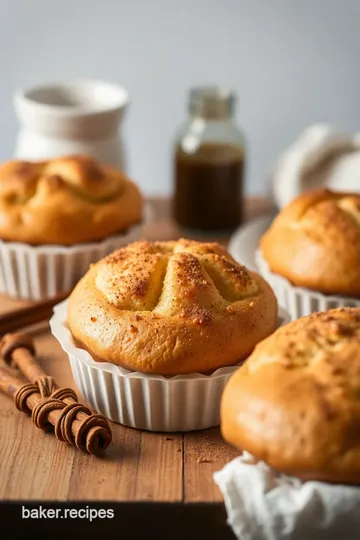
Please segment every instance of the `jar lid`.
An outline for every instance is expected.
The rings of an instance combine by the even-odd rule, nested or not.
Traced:
[[[204,86],[200,87],[191,88],[189,95],[189,113],[193,116],[209,119],[223,119],[231,117],[233,115],[235,106],[235,94],[230,90],[214,86]]]

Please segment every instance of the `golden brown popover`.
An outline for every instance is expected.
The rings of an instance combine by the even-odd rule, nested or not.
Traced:
[[[305,192],[280,211],[267,231],[263,236],[260,243],[261,254],[272,272],[288,279],[293,285],[308,288],[327,294],[337,294],[360,298],[360,194],[335,192],[325,189],[318,189]]]
[[[32,245],[45,244],[67,245],[100,240],[108,236],[124,231],[141,220],[143,203],[141,194],[137,186],[121,172],[99,163],[89,156],[70,156],[40,162],[10,161],[0,165],[0,239],[27,243]]]
[[[245,359],[259,341],[276,329],[278,317],[277,302],[273,291],[263,278],[240,265],[218,243],[203,243],[181,239],[179,241],[159,242],[136,242],[116,251],[92,266],[88,273],[82,278],[70,295],[68,307],[68,325],[76,341],[90,352],[95,360],[113,363],[133,371],[171,375],[197,372],[206,373],[228,365],[233,365]]]
[[[221,428],[224,438],[233,445],[252,454],[256,459],[264,461],[277,470],[306,479],[345,483],[360,483],[360,308],[338,308],[327,312],[315,313],[296,320],[280,328],[256,346],[251,356],[230,378],[222,395],[221,410]]]

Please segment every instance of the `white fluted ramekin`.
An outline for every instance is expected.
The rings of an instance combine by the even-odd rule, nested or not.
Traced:
[[[67,313],[67,300],[55,306],[50,323],[51,332],[57,339],[69,358],[74,379],[80,391],[93,409],[115,422],[134,428],[152,431],[167,432],[200,430],[219,425],[220,421],[220,402],[222,393],[229,378],[238,366],[232,366],[221,368],[209,375],[193,374],[168,377],[129,371],[110,363],[96,362],[87,351],[76,346],[66,323]],[[286,324],[291,319],[284,310],[279,310],[279,326]]]
[[[90,264],[95,262],[117,249],[141,238],[144,225],[151,217],[151,209],[146,206],[144,214],[144,222],[130,228],[122,234],[115,235],[98,242],[78,244],[71,246],[44,245],[34,246],[22,243],[0,241],[0,294],[6,294],[14,298],[33,300],[42,300],[63,293],[69,293],[79,280],[88,270]]]
[[[308,315],[314,312],[321,312],[340,307],[360,307],[360,300],[354,298],[331,295],[327,295],[301,287],[294,286],[286,279],[272,272],[269,268],[268,264],[263,257],[260,248],[255,252],[255,260],[259,272],[271,286],[277,298],[279,305],[285,309],[289,313],[292,320]]]

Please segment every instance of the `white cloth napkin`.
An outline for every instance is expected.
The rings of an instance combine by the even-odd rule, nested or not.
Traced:
[[[302,482],[296,478],[278,474],[263,462],[255,463],[249,454],[245,454],[230,462],[221,470],[214,473],[214,480],[222,492],[227,512],[228,522],[237,538],[244,540],[360,540],[360,487],[334,485],[313,481]]]
[[[271,176],[271,181],[273,196],[277,206],[281,208],[289,203],[294,198],[309,188],[324,187],[336,190],[359,192],[360,156],[360,133],[345,134],[338,131],[334,126],[327,124],[314,124],[307,127],[288,148],[286,148],[278,158]]]

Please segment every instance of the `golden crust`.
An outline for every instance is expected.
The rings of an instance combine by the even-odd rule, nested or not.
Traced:
[[[308,191],[293,201],[280,212],[262,238],[260,244],[262,254],[273,272],[284,277],[296,286],[302,286],[328,294],[337,294],[360,298],[360,194],[334,192],[324,189]]]
[[[68,325],[75,339],[99,361],[107,361],[135,371],[172,375],[195,372],[205,373],[227,365],[232,365],[246,358],[252,351],[256,343],[271,333],[277,326],[277,302],[272,289],[261,277],[235,262],[225,249],[215,243],[201,243],[182,239],[175,242],[136,242],[113,253],[94,265],[78,284],[70,295],[68,311]]]
[[[360,308],[339,308],[299,319],[279,329],[272,335],[257,345],[254,351],[247,361],[230,379],[222,396],[221,411],[221,428],[224,438],[232,444],[251,453],[259,460],[263,460],[276,469],[308,479],[315,479],[333,482],[360,483]]]
[[[110,235],[124,231],[132,225],[140,221],[142,213],[142,197],[137,186],[121,172],[100,164],[89,156],[70,156],[41,162],[10,161],[0,166],[0,238],[7,241],[17,241],[35,245],[46,244],[71,245],[77,243],[100,240]]]

